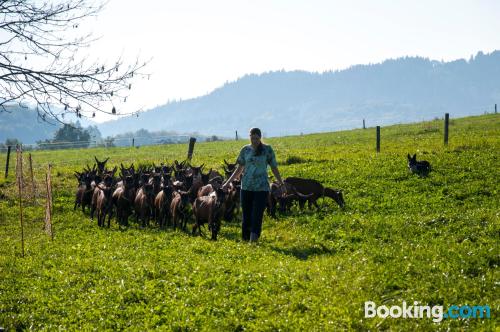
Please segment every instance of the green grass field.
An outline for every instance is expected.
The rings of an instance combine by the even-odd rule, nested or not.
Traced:
[[[25,258],[21,257],[19,210],[14,175],[0,182],[0,326],[8,329],[131,330],[296,330],[496,330],[499,320],[500,247],[499,196],[500,118],[497,114],[451,120],[449,147],[443,147],[443,120],[382,128],[382,153],[375,153],[375,129],[368,129],[269,139],[276,153],[282,175],[314,178],[331,187],[343,189],[346,206],[342,211],[331,200],[324,200],[322,212],[296,210],[275,220],[265,217],[261,241],[256,245],[241,242],[239,223],[223,223],[218,242],[177,231],[139,228],[134,222],[127,230],[119,230],[116,224],[102,230],[79,211],[72,211],[77,181],[72,174],[97,158],[110,157],[110,164],[171,161],[185,158],[187,145],[33,152],[37,186],[43,186],[47,164],[53,163],[54,219],[55,236],[53,241],[43,232],[44,202],[40,196],[38,205],[25,200]],[[402,301],[431,305],[490,305],[491,319],[445,319],[437,324],[430,319],[364,318],[364,301],[373,301],[379,305],[401,305]],[[221,169],[222,159],[234,160],[245,141],[197,143],[193,163]],[[426,179],[410,174],[406,165],[407,152],[432,163],[433,170]],[[6,161],[4,153],[0,158],[0,166]]]

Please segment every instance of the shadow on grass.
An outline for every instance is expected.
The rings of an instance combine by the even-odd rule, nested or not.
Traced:
[[[310,245],[302,247],[297,246],[288,248],[283,248],[272,246],[270,248],[275,251],[281,254],[294,257],[301,260],[307,260],[312,257],[316,256],[333,254],[335,251],[321,244],[313,244],[315,245]]]

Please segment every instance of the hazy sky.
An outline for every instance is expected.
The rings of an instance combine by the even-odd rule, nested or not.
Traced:
[[[150,80],[137,81],[127,103],[119,106],[119,110],[130,112],[142,107],[147,109],[174,99],[186,99],[206,94],[228,81],[232,81],[248,73],[260,73],[273,70],[293,70],[322,71],[340,69],[356,64],[376,63],[386,59],[409,55],[417,55],[439,60],[467,58],[479,51],[490,52],[500,48],[500,0],[361,0],[344,1],[310,0],[297,1],[291,0],[214,0],[152,1],[110,0],[106,8],[98,17],[87,22],[97,36],[102,37],[91,49],[81,51],[91,57],[111,60],[122,54],[131,59],[138,55],[144,59],[153,58],[146,71],[152,74]]]

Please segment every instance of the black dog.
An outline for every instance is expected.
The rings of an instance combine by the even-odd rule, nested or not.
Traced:
[[[424,160],[420,161],[416,161],[416,154],[412,155],[414,156],[412,158],[409,154],[407,155],[408,161],[408,167],[411,173],[415,173],[422,176],[426,176],[431,170],[431,166],[429,162]]]

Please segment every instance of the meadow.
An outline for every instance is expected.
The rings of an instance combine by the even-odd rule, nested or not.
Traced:
[[[141,229],[134,223],[123,231],[114,222],[110,228],[100,228],[80,211],[72,211],[77,184],[73,172],[93,163],[94,157],[110,158],[108,166],[182,160],[186,157],[187,145],[170,145],[118,148],[32,152],[38,187],[42,187],[48,162],[53,164],[54,240],[43,231],[45,213],[42,189],[36,205],[25,199],[25,257],[21,256],[20,229],[17,190],[12,170],[8,179],[0,179],[0,327],[15,330],[151,330],[283,331],[394,330],[496,330],[499,321],[500,203],[499,191],[500,116],[491,114],[451,120],[449,145],[443,146],[443,120],[382,127],[381,153],[375,153],[375,128],[266,139],[275,150],[282,175],[317,179],[325,185],[343,190],[346,207],[342,210],[331,200],[320,200],[321,211],[300,211],[296,208],[275,220],[265,215],[262,237],[257,245],[241,242],[239,222],[223,223],[217,242],[171,229],[161,230],[156,227]],[[364,301],[373,301],[379,305],[401,305],[402,301],[427,305],[490,305],[490,319],[445,319],[437,324],[430,319],[364,318]],[[233,162],[246,140],[196,143],[192,164],[221,170],[223,158]],[[432,163],[432,171],[428,177],[420,177],[407,171],[407,152]],[[6,161],[4,153],[0,158],[0,166]]]

